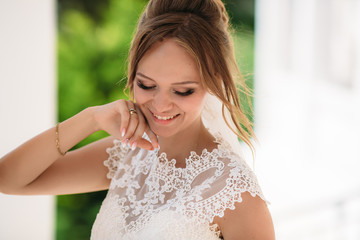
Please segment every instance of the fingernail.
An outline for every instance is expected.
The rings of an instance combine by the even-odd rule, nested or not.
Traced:
[[[127,143],[127,139],[123,139],[125,140],[122,140],[121,145],[122,143],[122,147],[125,147]]]
[[[124,137],[125,135],[125,128],[122,128],[121,133],[121,137]]]
[[[135,149],[137,145],[137,143],[135,142],[131,145],[131,149],[134,150],[135,150]]]

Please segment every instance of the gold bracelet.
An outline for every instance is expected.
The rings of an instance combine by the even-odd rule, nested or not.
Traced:
[[[66,153],[67,152],[63,153],[60,148],[59,133],[59,123],[57,123],[56,128],[56,141],[55,139],[56,143],[56,147],[58,151],[60,154],[60,155],[64,156]]]

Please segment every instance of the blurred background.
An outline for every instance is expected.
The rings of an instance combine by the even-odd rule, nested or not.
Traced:
[[[268,191],[266,195],[272,203],[271,208],[274,217],[278,239],[360,239],[360,179],[358,174],[360,167],[360,2],[355,0],[257,0],[256,6],[255,57],[255,124],[260,143],[257,161],[257,175],[263,179],[263,187]]]
[[[256,0],[226,0],[226,5],[235,31],[234,36],[238,64],[248,83],[255,91],[254,105],[255,109],[254,119],[256,132],[260,141],[257,151],[255,170],[266,197],[272,203],[269,207],[272,214],[278,239],[347,239],[360,239],[360,181],[357,173],[360,166],[360,29],[360,2],[355,0]],[[104,104],[125,97],[123,90],[126,79],[126,60],[131,38],[139,16],[147,0],[107,0],[101,1],[67,0],[50,1],[40,0],[30,3],[24,0],[0,1],[0,130],[3,134],[0,149],[1,156],[36,134],[72,116],[88,106]],[[0,239],[89,239],[91,228],[106,192],[51,197],[47,196],[12,196],[0,195]],[[103,137],[107,134],[101,131],[79,143],[76,148]]]

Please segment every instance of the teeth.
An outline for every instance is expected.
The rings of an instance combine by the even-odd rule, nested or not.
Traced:
[[[160,120],[168,120],[173,119],[176,115],[168,117],[162,117],[154,114],[155,117]]]

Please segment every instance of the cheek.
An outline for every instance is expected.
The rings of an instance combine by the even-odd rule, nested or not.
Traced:
[[[184,112],[189,112],[198,113],[202,111],[205,101],[205,99],[204,94],[200,94],[190,97],[185,101],[181,101],[181,105]]]
[[[135,86],[134,89],[134,93],[133,91],[134,97],[134,99],[136,103],[140,105],[145,103],[150,100],[151,95],[147,92],[141,89],[138,88],[140,87]]]

